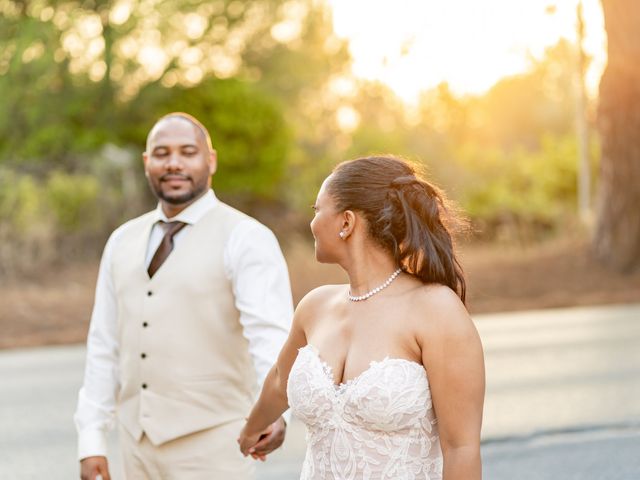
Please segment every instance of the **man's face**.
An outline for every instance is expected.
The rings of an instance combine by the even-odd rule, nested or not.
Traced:
[[[215,152],[210,152],[203,136],[195,125],[185,119],[176,117],[169,117],[156,124],[150,134],[147,144],[147,150],[143,156],[146,175],[153,193],[164,203],[168,204],[173,207],[185,207],[201,196],[209,188],[211,175],[215,172],[216,164]]]

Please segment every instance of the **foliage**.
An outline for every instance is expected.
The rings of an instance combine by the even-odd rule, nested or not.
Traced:
[[[346,45],[334,36],[326,4],[312,0],[259,0],[255,2],[171,0],[165,2],[98,0],[63,0],[59,2],[0,0],[0,160],[3,206],[11,211],[0,218],[0,230],[10,233],[13,251],[37,230],[51,242],[41,242],[32,248],[45,253],[47,244],[56,250],[60,236],[74,237],[63,245],[90,244],[95,250],[105,232],[127,216],[135,215],[151,203],[139,163],[130,160],[140,155],[147,132],[157,117],[171,111],[189,111],[210,128],[220,162],[214,184],[223,197],[250,208],[284,202],[293,190],[286,185],[323,153],[335,131],[334,106],[306,109],[308,98],[324,98],[331,75],[344,70],[348,60]],[[35,258],[33,251],[18,253],[10,258]],[[127,152],[124,164],[119,152]]]
[[[494,238],[502,236],[511,239],[524,239],[557,229],[568,219],[574,216],[577,192],[577,143],[574,135],[559,137],[547,134],[540,141],[541,149],[532,151],[522,148],[509,152],[496,149],[480,149],[471,145],[462,146],[455,157],[456,169],[458,173],[457,190],[462,193],[458,199],[466,212],[487,237]],[[596,158],[597,142],[592,142],[592,160]]]
[[[71,233],[83,230],[91,231],[100,226],[100,200],[99,196],[100,186],[96,177],[88,175],[71,175],[55,170],[50,176],[45,186],[44,193],[49,208],[61,233]]]
[[[38,228],[47,214],[46,202],[41,193],[40,185],[30,176],[17,175],[16,173],[3,169],[0,173],[0,216],[3,220],[3,224],[17,236],[27,234],[33,227]]]
[[[547,49],[544,58],[532,61],[528,72],[502,78],[487,92],[480,96],[455,96],[445,83],[422,95],[419,107],[420,124],[448,137],[449,141],[456,144],[471,142],[482,146],[507,150],[520,148],[535,149],[540,147],[540,142],[546,134],[565,135],[573,131],[575,112],[574,68],[574,47],[565,40],[560,40],[556,45]]]
[[[246,82],[260,81],[267,98],[276,97],[281,106],[296,112],[300,92],[324,84],[333,71],[329,66],[345,61],[346,56],[326,49],[326,35],[332,28],[325,9],[313,0],[262,0],[251,2],[224,0],[205,2],[189,0],[170,0],[161,3],[136,0],[126,3],[110,0],[95,1],[69,0],[53,3],[0,0],[0,163],[22,164],[55,163],[59,167],[75,169],[79,158],[107,143],[121,141],[114,133],[114,126],[124,132],[135,126],[128,114],[143,87],[155,88],[162,97],[173,87],[199,87],[207,79],[237,77]],[[278,26],[299,31],[290,38],[275,34]],[[264,148],[274,150],[266,155],[283,154],[282,148],[266,144]],[[257,149],[253,138],[252,156]]]
[[[54,252],[50,243],[53,225],[48,215],[45,201],[41,194],[40,186],[32,177],[18,175],[0,167],[0,276],[6,276],[35,268],[43,260],[45,264]]]
[[[59,59],[56,47],[59,43],[59,33],[51,23],[26,15],[18,20],[0,16],[0,75],[0,162],[36,166],[48,163],[59,163],[65,159],[72,164],[77,154],[89,152],[101,145],[110,136],[107,131],[94,124],[97,112],[95,84],[69,76],[67,61]]]
[[[574,76],[575,48],[565,40],[560,40],[558,44],[548,49],[543,60],[533,61],[529,72],[504,78],[498,81],[478,102],[475,112],[471,113],[482,126],[479,132],[479,140],[484,144],[500,145],[504,148],[518,148],[522,146],[529,148],[538,148],[545,134],[564,135],[572,131],[575,117],[574,108],[575,103]]]
[[[385,86],[351,77],[348,44],[335,36],[327,3],[314,0],[258,0],[252,3],[235,0],[169,0],[164,2],[100,0],[24,1],[0,0],[0,235],[18,250],[21,239],[33,238],[32,259],[48,249],[42,238],[53,239],[49,244],[99,245],[110,228],[126,217],[134,216],[152,203],[138,160],[148,131],[158,117],[172,111],[188,111],[208,126],[220,161],[214,184],[220,195],[255,212],[268,206],[277,222],[296,213],[300,227],[306,229],[306,207],[313,199],[322,180],[338,161],[375,153],[393,153],[423,163],[431,177],[462,205],[486,235],[495,237],[507,232],[552,230],[574,212],[576,143],[573,137],[573,45],[561,40],[523,74],[504,78],[484,95],[458,97],[445,83],[423,94],[418,105],[408,108]]]
[[[127,109],[129,121],[135,127],[119,131],[122,142],[143,146],[149,130],[157,118],[174,111],[186,111],[198,118],[210,131],[214,147],[218,155],[218,172],[214,177],[215,187],[223,193],[239,198],[251,195],[263,200],[276,198],[281,188],[290,141],[289,132],[279,104],[252,85],[238,80],[225,80],[209,79],[192,88],[176,87],[169,89],[152,85],[145,87]]]
[[[350,61],[347,43],[337,37],[333,30],[331,15],[326,2],[310,0],[280,2],[279,15],[296,22],[299,34],[284,38],[274,44],[266,55],[264,46],[259,44],[249,45],[245,57],[247,64],[245,70],[268,96],[276,98],[282,107],[290,133],[290,144],[287,157],[284,183],[289,186],[280,191],[281,201],[297,213],[305,212],[315,196],[320,184],[341,154],[341,141],[346,138],[336,122],[336,114],[344,104],[343,99],[332,90],[332,84],[338,79],[348,76]],[[275,30],[281,25],[292,25],[285,22],[272,26]],[[261,75],[250,75],[254,67]]]
[[[0,275],[17,272],[30,272],[50,263],[71,258],[77,259],[91,251],[104,241],[105,235],[116,225],[124,220],[121,215],[114,218],[113,212],[125,212],[128,199],[120,194],[120,198],[114,198],[112,185],[106,182],[100,183],[95,175],[71,174],[53,170],[47,178],[41,179],[31,175],[0,167]]]
[[[573,133],[574,111],[573,71],[574,51],[571,45],[563,40],[547,51],[543,60],[533,60],[529,72],[499,80],[485,95],[460,97],[453,94],[445,83],[423,94],[415,112],[406,112],[399,108],[387,88],[379,85],[369,85],[361,89],[351,103],[359,113],[362,120],[351,136],[349,146],[345,150],[346,157],[388,152],[402,155],[423,164],[431,179],[442,186],[463,208],[472,221],[479,227],[480,234],[488,237],[529,238],[555,230],[575,215],[577,146]],[[592,155],[594,164],[597,157],[597,140],[593,138]]]

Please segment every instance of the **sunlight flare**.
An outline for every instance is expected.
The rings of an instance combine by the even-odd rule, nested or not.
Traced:
[[[421,91],[432,88],[441,82],[447,82],[456,94],[477,94],[485,92],[500,78],[526,71],[532,59],[541,59],[545,50],[563,38],[576,42],[576,0],[567,1],[539,0],[527,2],[515,2],[507,0],[488,0],[481,2],[470,0],[451,0],[447,3],[418,0],[328,0],[332,8],[336,33],[350,42],[350,50],[353,57],[353,72],[357,77],[384,82],[406,102],[415,102]],[[606,61],[605,36],[601,7],[598,0],[583,0],[586,28],[585,51],[594,58],[587,73],[587,83],[590,93],[594,93]]]

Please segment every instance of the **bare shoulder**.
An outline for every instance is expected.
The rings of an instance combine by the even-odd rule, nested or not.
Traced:
[[[329,301],[337,300],[344,293],[348,286],[341,284],[337,285],[324,285],[316,288],[308,292],[302,299],[299,304],[298,309],[302,306],[306,307],[318,304],[324,304]]]
[[[467,334],[471,332],[475,332],[475,327],[464,304],[456,292],[447,286],[435,284],[423,286],[416,291],[413,300],[416,307],[414,311],[419,312],[421,318],[417,319],[422,330],[428,329],[430,335],[437,334],[446,335]],[[424,322],[426,316],[428,321]]]
[[[344,299],[344,294],[348,287],[345,285],[324,285],[314,289],[309,292],[301,299],[296,308],[295,315],[296,319],[304,325],[307,325],[320,315],[323,312],[331,308],[342,299]]]

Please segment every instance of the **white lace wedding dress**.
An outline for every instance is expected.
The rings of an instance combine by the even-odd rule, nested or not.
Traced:
[[[422,365],[408,360],[387,358],[378,362],[371,362],[370,367],[353,380],[335,386],[330,366],[324,362],[314,346],[308,345],[300,349],[289,376],[287,389],[289,402],[292,412],[307,425],[307,450],[300,480],[440,480],[442,476],[442,458],[437,427],[426,373]]]

